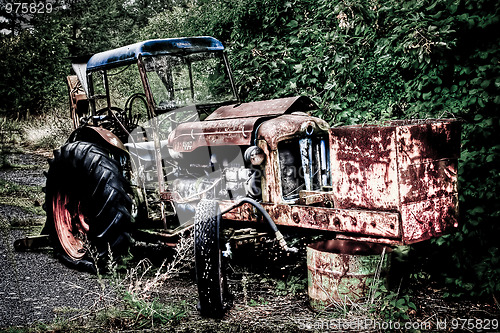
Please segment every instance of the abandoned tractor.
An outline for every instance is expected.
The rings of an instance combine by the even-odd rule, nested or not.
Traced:
[[[278,228],[297,233],[308,230],[329,233],[332,237],[388,244],[408,244],[441,235],[457,226],[457,164],[460,128],[456,121],[444,120],[421,120],[395,121],[376,126],[353,126],[332,128],[324,121],[308,114],[318,107],[308,98],[303,96],[247,103],[240,102],[223,44],[210,36],[151,40],[96,54],[82,62],[72,64],[77,76],[68,77],[72,119],[75,129],[64,145],[54,152],[47,175],[45,206],[48,218],[43,232],[49,235],[62,260],[71,265],[94,269],[111,251],[114,256],[126,252],[132,242],[159,239],[166,243],[174,243],[181,232],[193,227],[195,243],[195,261],[201,314],[211,316],[222,316],[225,306],[225,285],[222,250],[226,247],[220,230],[226,226],[234,228],[251,225],[270,229],[283,249],[291,252]]]

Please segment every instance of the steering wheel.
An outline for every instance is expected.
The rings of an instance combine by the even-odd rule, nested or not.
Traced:
[[[106,114],[110,108],[113,112],[114,111],[117,113],[122,113],[124,110],[120,108],[112,106],[113,107],[105,107],[96,111],[96,115],[100,116]]]

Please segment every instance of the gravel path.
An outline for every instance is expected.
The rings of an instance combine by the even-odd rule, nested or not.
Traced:
[[[17,239],[25,237],[33,233],[33,228],[39,227],[44,217],[13,205],[0,204],[0,329],[12,326],[25,326],[37,322],[51,322],[57,317],[73,317],[81,313],[83,309],[87,310],[100,306],[99,302],[106,301],[108,288],[103,288],[95,276],[66,268],[54,258],[51,250],[35,252],[16,252],[13,247],[13,243]],[[0,178],[19,185],[42,186],[45,180],[43,174],[46,164],[46,157],[30,154],[11,154],[8,159],[12,164],[24,167],[0,170]],[[20,225],[26,227],[16,229],[11,226]]]
[[[23,231],[15,230],[10,232],[3,229],[2,234],[0,248],[0,328],[15,326],[25,326],[37,322],[51,322],[57,316],[75,316],[79,313],[78,309],[90,309],[98,299],[102,289],[94,276],[68,269],[62,265],[48,253],[24,252],[15,252],[12,245],[15,239],[25,236]]]

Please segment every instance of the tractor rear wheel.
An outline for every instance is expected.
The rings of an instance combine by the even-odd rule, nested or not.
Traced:
[[[130,228],[131,218],[130,212],[132,208],[131,191],[129,181],[123,176],[122,167],[110,154],[107,150],[95,144],[86,142],[73,142],[66,144],[59,149],[54,151],[54,158],[49,161],[49,169],[47,173],[45,205],[47,216],[44,232],[49,234],[57,254],[62,262],[71,267],[83,270],[96,272],[98,266],[106,261],[110,256],[117,257],[128,251],[130,240],[128,232]]]
[[[225,281],[222,269],[222,255],[219,236],[219,228],[221,216],[219,205],[216,201],[210,200],[201,200],[196,208],[194,233],[195,245],[195,261],[199,300],[199,307],[200,313],[204,316],[220,318],[224,313],[224,303]]]

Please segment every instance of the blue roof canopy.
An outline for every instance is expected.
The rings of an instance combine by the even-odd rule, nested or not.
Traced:
[[[89,60],[87,64],[87,71],[92,71],[96,70],[116,67],[132,63],[137,61],[139,55],[146,56],[151,56],[171,54],[185,54],[208,51],[221,51],[225,49],[220,41],[212,37],[189,37],[185,38],[181,38],[159,39],[144,41],[119,48],[95,54]]]

